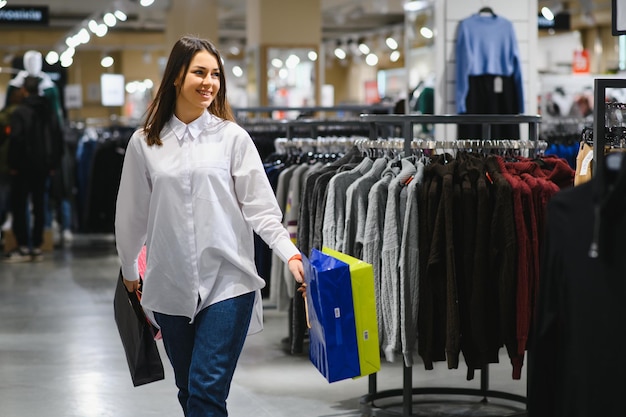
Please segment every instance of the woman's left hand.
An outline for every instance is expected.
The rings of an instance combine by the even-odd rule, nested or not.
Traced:
[[[288,267],[295,279],[298,283],[303,283],[304,281],[304,275],[303,264],[301,260],[297,259],[293,259],[288,262]]]
[[[129,293],[132,293],[138,290],[140,286],[140,280],[130,281],[123,278],[123,282],[126,288]]]

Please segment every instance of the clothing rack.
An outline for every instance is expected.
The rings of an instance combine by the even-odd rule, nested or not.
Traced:
[[[482,140],[488,140],[492,139],[491,131],[493,125],[508,124],[529,124],[529,140],[534,143],[537,143],[539,135],[539,123],[541,123],[541,116],[535,115],[417,115],[384,115],[362,114],[360,120],[369,123],[370,139],[375,140],[379,138],[383,127],[396,126],[401,128],[401,137],[413,139],[413,128],[415,124],[457,124],[476,124],[482,126]],[[405,142],[405,150],[410,151],[410,141]]]
[[[542,117],[531,115],[373,115],[363,114],[360,119],[370,124],[370,140],[379,141],[381,128],[391,125],[400,126],[404,140],[402,145],[404,152],[411,152],[413,142],[413,126],[418,123],[443,124],[482,124],[483,137],[480,142],[494,146],[514,143],[518,145],[524,144],[528,149],[539,151],[543,145],[538,139],[538,128]],[[525,405],[526,397],[510,393],[489,389],[489,369],[486,364],[481,370],[480,389],[463,388],[435,387],[417,388],[413,386],[412,367],[403,364],[403,388],[397,389],[378,391],[377,386],[377,374],[368,375],[368,393],[361,398],[361,410],[376,416],[398,416],[409,417],[413,415],[413,395],[434,395],[473,396],[482,397],[481,403],[488,403],[488,398],[496,398],[511,401]],[[529,141],[520,141],[491,140],[491,127],[496,124],[529,124]],[[385,408],[379,408],[374,404],[377,400],[393,398],[401,397],[402,413],[396,412],[389,407]],[[441,145],[445,145],[446,149],[454,148],[458,149],[472,143],[472,140],[453,141],[441,141]],[[521,409],[516,413],[509,416],[524,416],[528,414]]]

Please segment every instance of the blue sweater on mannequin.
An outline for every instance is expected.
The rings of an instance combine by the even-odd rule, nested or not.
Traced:
[[[515,82],[518,95],[520,113],[524,113],[524,101],[520,59],[516,36],[512,22],[500,16],[475,14],[460,21],[458,28],[456,47],[456,97],[457,113],[466,113],[466,99],[469,89],[469,77],[480,75],[512,76]]]

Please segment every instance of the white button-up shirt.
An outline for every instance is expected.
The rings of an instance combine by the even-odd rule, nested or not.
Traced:
[[[127,280],[139,279],[137,259],[142,246],[147,245],[147,265],[141,305],[148,311],[190,317],[190,322],[201,309],[214,303],[256,290],[256,301],[249,334],[262,330],[262,310],[260,290],[266,283],[257,273],[254,258],[253,229],[284,262],[299,252],[281,223],[282,215],[257,150],[248,133],[238,125],[205,113],[188,125],[173,117],[166,125],[161,133],[162,146],[148,146],[141,128],[132,135],[126,151],[116,206],[115,232],[117,249],[123,275]]]

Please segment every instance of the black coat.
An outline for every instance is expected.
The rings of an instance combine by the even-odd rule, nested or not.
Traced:
[[[580,417],[599,416],[608,417],[624,415],[623,397],[626,392],[626,356],[623,351],[626,344],[626,164],[622,164],[621,170],[615,174],[599,173],[588,183],[557,193],[549,203],[547,215],[547,232],[543,255],[537,311],[529,348],[528,389],[528,417]],[[597,257],[589,256],[593,241],[599,244]]]
[[[38,174],[47,174],[51,171],[59,168],[63,152],[63,136],[58,122],[49,103],[45,97],[30,95],[11,113],[11,127],[9,153],[9,167],[21,174],[27,173]]]

